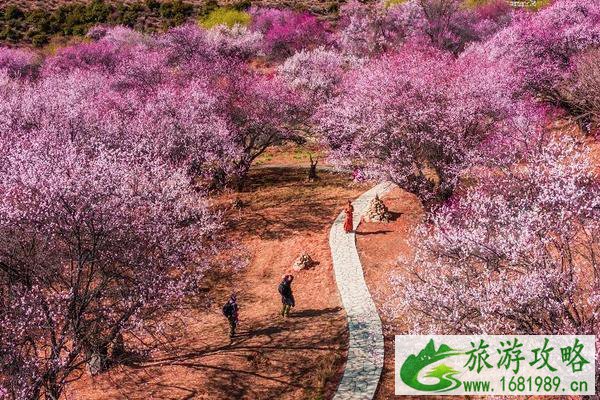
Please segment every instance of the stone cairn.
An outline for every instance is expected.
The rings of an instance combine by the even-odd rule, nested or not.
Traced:
[[[236,197],[232,202],[231,204],[231,208],[235,210],[240,211],[248,206],[248,204],[239,198]]]
[[[315,261],[308,254],[304,253],[298,257],[294,262],[291,268],[295,271],[299,271],[311,268],[314,264],[315,266]]]
[[[392,215],[387,208],[382,200],[376,195],[370,202],[365,215],[365,220],[368,222],[390,222]]]

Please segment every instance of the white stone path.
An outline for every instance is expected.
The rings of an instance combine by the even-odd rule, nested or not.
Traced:
[[[363,272],[356,246],[354,233],[345,233],[343,228],[345,217],[343,211],[336,219],[331,228],[329,242],[332,254],[334,272],[337,285],[347,316],[349,331],[349,342],[348,357],[342,379],[333,400],[351,400],[357,399],[372,400],[377,388],[383,366],[384,356],[384,342],[381,321],[365,281]],[[370,201],[377,195],[382,195],[391,189],[392,183],[384,182],[367,191],[354,201],[354,213],[353,220],[355,229],[360,223]]]

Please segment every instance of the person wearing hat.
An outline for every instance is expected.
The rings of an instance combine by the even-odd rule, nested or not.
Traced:
[[[230,297],[226,304],[223,306],[222,310],[223,314],[228,320],[230,328],[230,338],[233,338],[235,335],[238,322],[238,313],[239,307],[237,303],[237,297],[234,292]]]
[[[293,275],[284,275],[282,281],[278,287],[278,291],[281,296],[283,307],[281,313],[282,317],[288,317],[291,308],[295,306],[295,302],[293,294],[291,285],[294,278]]]

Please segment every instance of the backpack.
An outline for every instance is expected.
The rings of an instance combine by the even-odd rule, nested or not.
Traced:
[[[280,295],[286,298],[288,298],[292,296],[292,292],[291,287],[289,282],[281,282],[278,288],[278,293],[279,291]]]
[[[231,317],[233,314],[233,304],[229,302],[227,302],[223,307],[222,309],[223,315],[227,317]]]

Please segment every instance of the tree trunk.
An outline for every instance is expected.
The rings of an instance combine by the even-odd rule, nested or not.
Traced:
[[[46,400],[59,400],[60,397],[62,392],[62,386],[58,384],[55,377],[53,376],[49,378],[44,396]]]
[[[111,356],[111,360],[115,361],[119,361],[122,360],[125,354],[125,348],[124,339],[122,333],[118,333],[115,339],[112,349]]]
[[[57,387],[53,387],[49,388],[47,393],[46,394],[46,399],[49,400],[59,400],[60,396],[62,392],[62,388],[60,388],[56,386]]]
[[[313,161],[312,155],[309,155],[310,165],[309,173],[308,176],[308,180],[311,181],[315,181],[319,179],[317,173],[317,168],[318,160]]]
[[[247,176],[250,169],[251,163],[250,161],[250,163],[241,165],[239,174],[235,177],[234,188],[235,186],[236,191],[240,192],[243,191],[246,181]]]

